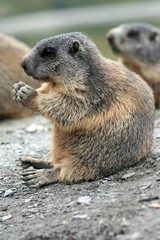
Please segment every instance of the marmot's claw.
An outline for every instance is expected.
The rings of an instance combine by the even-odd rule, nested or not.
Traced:
[[[38,188],[45,185],[46,180],[44,176],[43,175],[43,170],[39,170],[31,169],[29,170],[25,170],[22,174],[22,180],[24,181],[25,185],[30,186],[28,187]]]
[[[18,94],[18,87],[16,86],[12,91],[13,96],[13,100],[17,102],[21,102],[21,98]]]
[[[25,83],[21,82],[17,83],[16,82],[13,86],[13,89],[18,90],[20,90],[21,87],[27,85]]]

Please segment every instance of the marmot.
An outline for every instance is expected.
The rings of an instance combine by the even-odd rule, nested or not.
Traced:
[[[160,29],[149,24],[141,23],[131,23],[127,24],[123,24],[111,30],[107,33],[106,37],[114,53],[120,56],[121,62],[127,67],[142,76],[145,81],[151,86],[154,92],[156,108],[160,108]]]
[[[94,43],[83,33],[74,32],[60,35],[40,41],[24,58],[22,62],[22,66],[27,74],[38,80],[42,80],[45,82],[40,88],[36,90],[22,82],[15,84],[13,90],[13,99],[32,109],[45,115],[51,122],[53,126],[53,134],[51,161],[47,161],[28,158],[22,159],[22,165],[24,168],[23,179],[27,185],[34,187],[40,187],[47,184],[59,182],[74,183],[99,179],[108,176],[128,167],[132,166],[141,160],[151,151],[153,144],[154,114],[155,110],[154,103],[154,99],[151,88],[137,75],[118,63],[112,61],[104,58]]]
[[[20,65],[22,58],[30,49],[26,45],[10,36],[0,34],[0,119],[11,118],[16,118],[26,116],[31,114],[33,112],[29,109],[28,109],[21,105],[18,105],[13,101],[12,96],[12,88],[14,83],[21,80],[28,84],[31,84],[32,86],[37,88],[41,84],[30,79],[32,79],[32,78],[26,75]]]

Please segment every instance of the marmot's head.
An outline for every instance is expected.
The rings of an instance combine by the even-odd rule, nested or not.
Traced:
[[[81,80],[85,74],[85,76],[93,73],[91,68],[94,63],[97,56],[101,55],[95,44],[86,36],[84,34],[78,32],[68,33],[42,40],[23,58],[22,66],[27,74],[32,76],[33,78],[46,81],[59,81],[64,83],[68,83],[70,81],[78,79]]]
[[[157,28],[149,24],[141,23],[127,23],[129,24],[124,24],[110,30],[106,35],[107,40],[114,53],[115,53],[125,59],[132,60],[132,59],[141,61],[142,62],[149,64],[154,64],[160,61],[160,29]]]

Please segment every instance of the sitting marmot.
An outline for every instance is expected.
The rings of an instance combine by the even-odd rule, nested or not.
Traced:
[[[145,81],[151,86],[154,92],[156,108],[160,108],[160,29],[148,24],[142,23],[132,23],[134,24],[128,23],[130,24],[125,24],[121,25],[116,28],[112,29],[108,32],[106,36],[109,43],[114,53],[120,56],[121,62],[127,67],[142,76]]]
[[[42,87],[36,90],[22,82],[15,84],[13,90],[14,100],[35,111],[40,112],[48,118],[53,125],[52,142],[52,152],[51,161],[47,161],[28,158],[22,159],[22,164],[24,168],[23,178],[27,185],[34,187],[40,187],[47,184],[59,182],[74,183],[82,181],[96,180],[108,176],[128,167],[132,166],[143,159],[151,150],[153,145],[154,111],[154,99],[151,88],[140,77],[119,64],[103,57],[93,42],[81,33],[68,33],[42,40],[23,58],[22,66],[27,74],[38,80],[42,80],[45,82]],[[30,166],[34,168],[27,168]]]
[[[14,83],[21,80],[28,84],[30,84],[34,87],[36,87],[40,86],[40,83],[36,82],[33,81],[31,77],[27,76],[21,68],[20,65],[21,60],[24,55],[25,54],[30,50],[26,45],[15,39],[11,37],[6,35],[0,34],[0,119],[10,118],[14,118],[23,117],[31,114],[33,112],[29,109],[28,109],[21,105],[18,105],[13,101],[12,96],[12,88]]]

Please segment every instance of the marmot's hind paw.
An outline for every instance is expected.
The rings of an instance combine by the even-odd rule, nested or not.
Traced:
[[[43,175],[43,170],[27,169],[29,170],[25,170],[22,174],[22,179],[27,186],[37,188],[41,187],[45,185],[46,181],[45,177]]]
[[[53,167],[50,161],[43,160],[30,157],[24,157],[20,159],[21,163],[23,169],[28,169],[26,168],[32,167],[36,169],[50,168],[54,168]]]
[[[25,169],[22,173],[22,179],[26,185],[30,187],[39,188],[46,185],[53,183],[57,183],[58,181],[59,173],[60,172],[54,169],[41,169],[37,170],[33,168],[28,168],[30,169]]]

